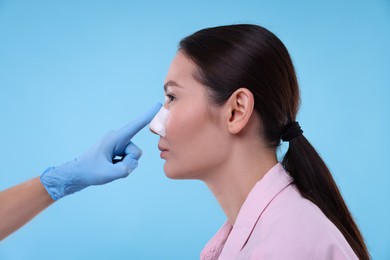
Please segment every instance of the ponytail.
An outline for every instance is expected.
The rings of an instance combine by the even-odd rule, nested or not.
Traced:
[[[297,187],[303,197],[311,201],[319,207],[326,216],[342,233],[359,259],[363,260],[370,259],[370,257],[363,238],[347,206],[344,201],[336,184],[328,168],[314,148],[302,134],[289,141],[289,148],[283,159],[282,163],[284,167],[294,179],[294,183]]]

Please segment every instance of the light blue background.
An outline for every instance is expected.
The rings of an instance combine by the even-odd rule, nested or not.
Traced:
[[[387,166],[388,159],[390,106],[390,1],[367,1],[282,1],[48,1],[0,1],[0,191],[39,175],[49,166],[55,166],[73,158],[83,152],[109,130],[118,128],[158,101],[163,101],[163,81],[180,39],[201,28],[234,23],[255,23],[265,26],[279,36],[289,49],[295,64],[302,91],[302,104],[299,119],[307,137],[318,150],[328,164],[365,238],[374,259],[390,259],[390,172]],[[225,220],[223,212],[204,184],[197,181],[172,181],[165,177],[157,148],[158,138],[145,129],[134,140],[144,151],[139,167],[130,177],[103,186],[92,187],[59,201],[17,232],[0,242],[0,259],[198,259],[200,251]]]

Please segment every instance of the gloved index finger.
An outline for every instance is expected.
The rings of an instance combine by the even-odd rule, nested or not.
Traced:
[[[158,112],[160,109],[162,105],[161,103],[157,103],[137,118],[123,127],[116,131],[116,135],[115,139],[117,147],[121,147],[125,148],[130,141],[132,137],[136,134],[149,123]]]

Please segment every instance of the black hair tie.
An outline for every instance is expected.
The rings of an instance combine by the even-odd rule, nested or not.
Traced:
[[[281,137],[282,141],[288,142],[297,137],[303,134],[303,131],[300,126],[298,122],[290,122],[292,123],[287,124],[282,131]]]

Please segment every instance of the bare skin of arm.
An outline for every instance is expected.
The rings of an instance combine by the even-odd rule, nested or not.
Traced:
[[[54,201],[47,192],[41,183],[39,177],[35,178],[0,192],[0,241],[21,227],[50,205],[54,203]]]

